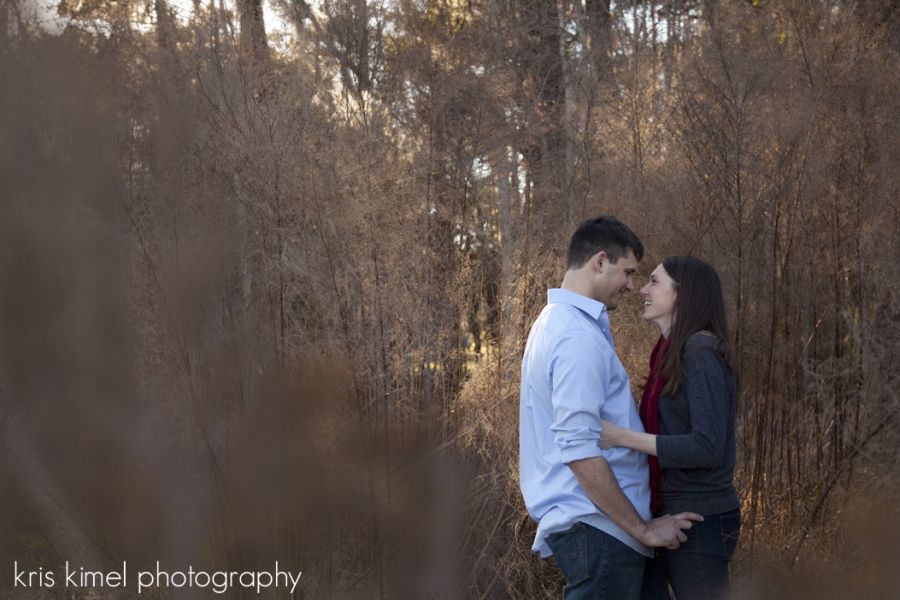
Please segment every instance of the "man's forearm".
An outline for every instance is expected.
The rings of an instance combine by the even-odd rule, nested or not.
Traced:
[[[680,542],[687,540],[683,530],[692,527],[692,521],[702,521],[703,517],[695,513],[685,512],[674,515],[667,515],[645,522],[623,492],[605,459],[601,457],[594,457],[573,462],[568,465],[592,502],[612,521],[636,539],[647,546],[658,547],[677,548]]]
[[[633,537],[646,544],[645,535],[647,528],[647,524],[641,517],[630,500],[626,497],[607,462],[603,457],[594,457],[573,462],[568,464],[579,483],[593,503],[609,518]]]

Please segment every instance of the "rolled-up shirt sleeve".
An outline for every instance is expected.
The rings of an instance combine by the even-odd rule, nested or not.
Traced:
[[[553,422],[552,429],[555,441],[561,452],[562,462],[566,464],[579,460],[600,456],[602,452],[598,446],[601,428],[600,414],[605,400],[605,384],[609,379],[610,367],[603,358],[604,354],[598,346],[596,335],[580,329],[574,329],[561,333],[554,345],[550,362],[551,399],[553,410]]]

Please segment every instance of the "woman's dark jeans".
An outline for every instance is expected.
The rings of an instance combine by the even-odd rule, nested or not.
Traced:
[[[642,600],[669,600],[667,580],[673,591],[677,600],[727,599],[731,597],[731,591],[728,568],[738,540],[740,525],[740,510],[736,509],[728,512],[704,517],[704,522],[694,523],[690,530],[686,530],[687,540],[674,550],[659,548],[655,559],[648,559],[641,596]]]

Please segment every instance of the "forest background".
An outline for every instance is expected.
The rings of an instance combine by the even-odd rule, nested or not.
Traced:
[[[144,567],[160,560],[171,569],[271,569],[272,560],[303,574],[297,598],[559,598],[558,571],[529,552],[535,529],[517,491],[517,419],[520,358],[530,324],[563,274],[565,243],[577,222],[601,213],[618,215],[645,240],[644,277],[668,254],[693,254],[714,264],[723,278],[740,370],[736,485],[745,517],[733,571],[738,598],[894,598],[900,582],[900,466],[898,412],[900,345],[900,76],[900,25],[897,0],[684,0],[616,2],[605,0],[275,0],[266,14],[260,1],[63,0],[48,11],[23,0],[0,0],[0,531],[0,585],[8,597],[71,597],[73,590],[15,588],[11,565],[54,570],[67,560],[87,568]],[[633,292],[612,317],[618,349],[639,393],[654,335]]]

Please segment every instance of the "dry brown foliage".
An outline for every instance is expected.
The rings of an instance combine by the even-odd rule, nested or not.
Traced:
[[[521,352],[532,320],[562,275],[564,246],[575,223],[600,213],[618,214],[645,240],[647,273],[666,255],[692,253],[713,263],[724,279],[741,372],[737,485],[746,517],[734,570],[738,597],[892,597],[897,571],[890,544],[897,531],[900,295],[897,253],[900,141],[897,21],[889,3],[801,1],[619,4],[611,14],[599,2],[356,0],[278,2],[292,28],[282,39],[263,40],[257,2],[199,4],[183,19],[167,3],[61,3],[64,32],[47,34],[25,0],[0,0],[0,513],[0,573],[12,573],[12,563],[55,570],[66,561],[97,569],[155,564],[243,570],[280,562],[304,573],[298,598],[558,598],[561,582],[558,571],[529,552],[534,530],[518,492],[518,389]],[[614,315],[615,340],[637,393],[654,335],[632,297]],[[23,589],[3,574],[0,586],[9,597],[123,597],[108,590]]]

